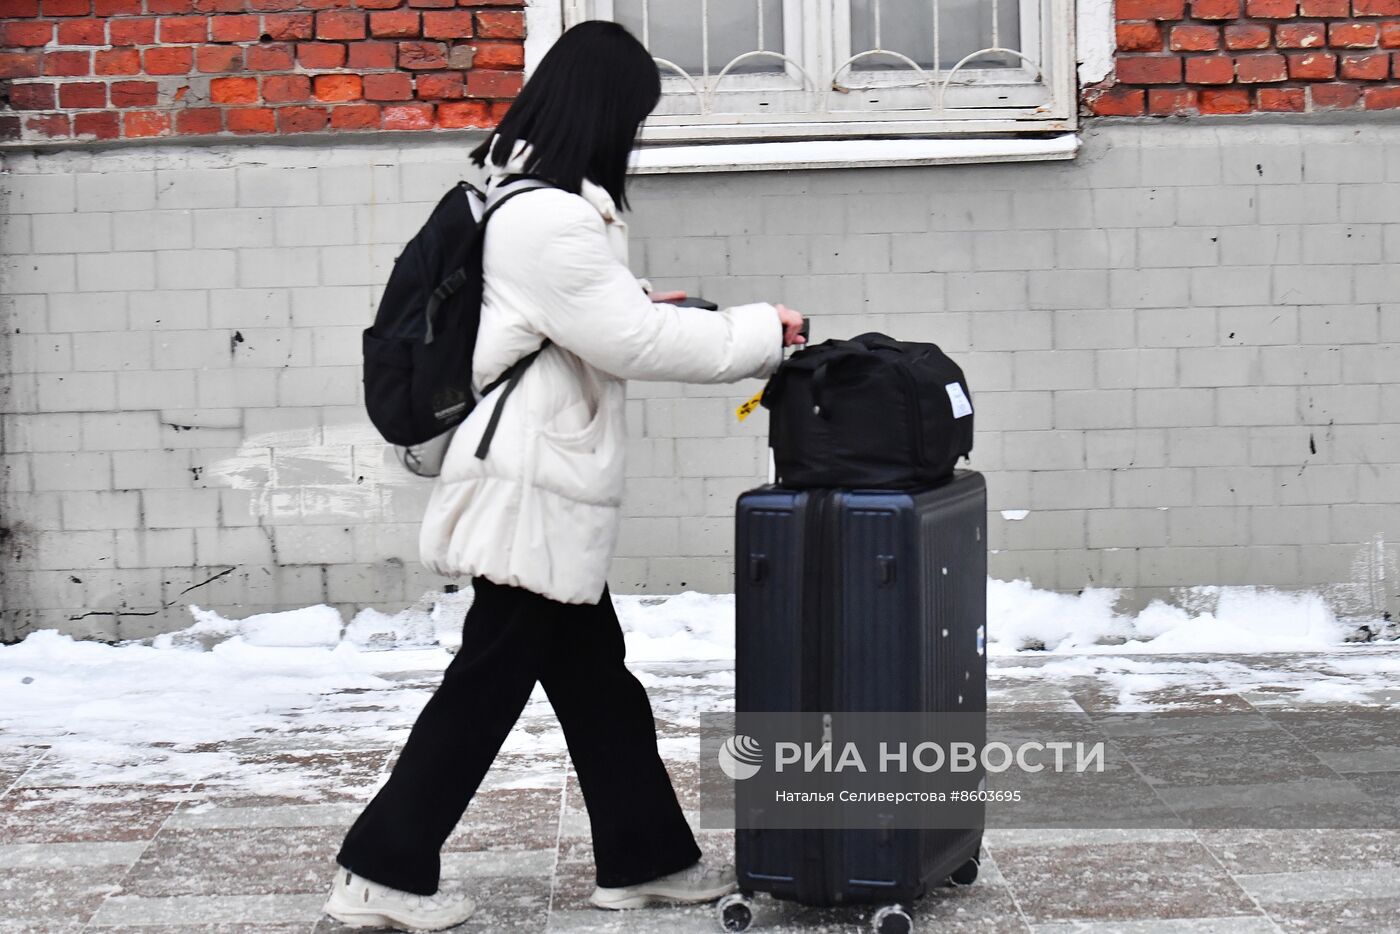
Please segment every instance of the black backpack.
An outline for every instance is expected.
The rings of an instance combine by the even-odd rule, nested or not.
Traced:
[[[794,488],[827,487],[900,489],[932,484],[951,476],[958,460],[972,451],[973,413],[967,384],[961,368],[934,344],[899,341],[880,333],[866,333],[849,340],[828,340],[795,353],[781,365],[763,392],[762,404],[770,410],[770,439],[779,483]]]
[[[492,214],[513,197],[552,185],[539,178],[519,176],[504,180],[487,195],[463,181],[444,194],[425,224],[398,256],[378,306],[374,324],[363,332],[363,374],[365,403],[370,419],[385,440],[399,448],[399,458],[409,470],[424,476],[435,476],[453,431],[470,414],[478,400],[470,381],[483,293],[483,251],[486,226]],[[518,361],[482,392],[482,397],[506,382],[475,456],[485,458],[505,401],[528,366],[549,343],[546,339],[540,348]]]

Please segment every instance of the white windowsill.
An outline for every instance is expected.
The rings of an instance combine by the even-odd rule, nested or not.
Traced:
[[[632,159],[632,171],[637,174],[655,174],[934,165],[1057,160],[1074,159],[1080,144],[1078,134],[1066,133],[1051,138],[1031,139],[1007,138],[957,139],[823,140],[695,145],[646,146],[635,150]]]

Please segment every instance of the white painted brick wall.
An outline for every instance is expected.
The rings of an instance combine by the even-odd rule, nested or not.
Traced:
[[[979,412],[974,466],[988,474],[993,573],[1070,591],[1090,584],[1128,588],[1132,604],[1201,583],[1320,587],[1346,612],[1400,610],[1400,597],[1366,584],[1377,553],[1400,540],[1400,126],[1098,127],[1075,163],[652,177],[634,183],[633,266],[664,288],[681,287],[720,301],[781,300],[812,314],[817,339],[874,329],[941,344],[965,365]],[[236,614],[320,602],[398,607],[441,582],[416,564],[417,526],[430,486],[397,473],[361,412],[358,340],[396,253],[459,170],[460,143],[323,149],[291,145],[8,155],[0,182],[4,336],[0,415],[6,543],[3,638],[43,625],[109,639],[183,625],[190,600]],[[613,576],[614,591],[729,590],[733,499],[766,476],[765,413],[738,424],[732,408],[760,387],[751,380],[736,387],[633,383],[628,407],[630,480]]]

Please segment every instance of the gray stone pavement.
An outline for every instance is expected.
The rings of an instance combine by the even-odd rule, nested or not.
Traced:
[[[239,768],[192,784],[78,784],[41,742],[0,746],[0,932],[111,934],[313,934],[341,930],[318,914],[340,836],[391,761],[405,721],[397,712],[396,731],[328,727],[335,722],[372,723],[391,693],[430,691],[438,671],[399,673],[394,692],[346,692],[290,718],[286,728],[209,750],[233,754]],[[1400,830],[1145,830],[990,830],[981,877],[973,887],[936,890],[915,906],[917,930],[942,933],[991,932],[1126,934],[1400,931]],[[719,930],[710,907],[607,914],[587,907],[592,869],[586,814],[547,706],[536,700],[444,852],[444,877],[466,884],[481,906],[463,931],[704,932]],[[1089,711],[1158,704],[1179,710],[1287,708],[1306,686],[1311,673],[1325,669],[1334,684],[1349,667],[1331,657],[1231,657],[1238,669],[1214,667],[1216,682],[1185,664],[1173,681],[1171,660],[1152,659],[1153,674],[1134,688],[1111,674],[1115,660],[1097,658],[1098,673],[1066,676],[1064,658],[994,660],[989,702],[994,709]],[[732,674],[722,662],[634,665],[652,693],[664,752],[686,809],[698,808],[692,747],[695,712],[732,704]],[[866,911],[814,910],[762,899],[752,931],[868,931]],[[1391,759],[1363,776],[1379,800],[1396,800],[1400,775]],[[720,859],[733,852],[729,831],[700,830],[701,846]],[[1358,695],[1371,703],[1400,704],[1371,679]],[[1237,691],[1228,683],[1232,669],[1264,674]],[[1130,672],[1143,663],[1128,659],[1117,667]]]

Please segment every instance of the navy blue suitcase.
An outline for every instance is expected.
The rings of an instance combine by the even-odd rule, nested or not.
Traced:
[[[736,706],[738,711],[984,712],[986,703],[986,487],[981,473],[962,469],[942,484],[914,491],[792,490],[770,485],[742,494],[736,512]],[[738,830],[735,844],[740,903],[724,919],[733,931],[748,926],[747,893],[762,892],[808,905],[883,904],[892,912],[876,930],[905,931],[911,922],[902,907],[936,885],[970,883],[976,876],[982,828],[963,829],[823,830]]]

